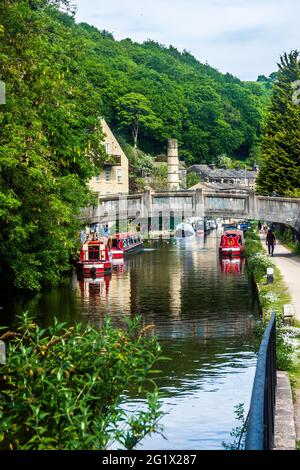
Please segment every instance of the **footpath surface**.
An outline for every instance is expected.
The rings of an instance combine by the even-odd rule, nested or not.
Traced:
[[[274,255],[272,258],[272,262],[280,269],[281,273],[290,293],[292,299],[292,303],[294,308],[295,319],[300,322],[300,256],[296,255],[286,248],[281,243],[277,242],[275,246]],[[264,238],[262,238],[262,242],[265,246]]]
[[[300,323],[300,256],[294,254],[279,242],[277,242],[272,259],[272,261],[279,269],[286,285],[291,296],[292,304],[294,308],[295,319]],[[277,396],[276,414],[275,425],[275,448],[290,449],[291,442],[294,438],[293,425],[290,414],[290,408],[291,398],[289,390],[291,388],[287,386],[287,374],[278,372],[279,383],[283,382],[282,386],[278,387]],[[295,391],[295,401],[293,407],[295,434],[296,440],[300,442],[300,389]],[[266,249],[264,236],[261,236],[262,243]]]

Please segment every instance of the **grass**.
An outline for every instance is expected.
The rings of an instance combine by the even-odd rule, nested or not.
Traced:
[[[263,328],[258,328],[258,332],[262,333],[267,322],[268,322],[272,312],[276,312],[277,336],[277,368],[280,370],[286,370],[293,374],[292,380],[298,388],[300,377],[300,367],[296,358],[297,354],[299,350],[292,336],[291,330],[287,329],[283,322],[283,306],[288,303],[291,303],[291,296],[285,283],[282,275],[278,267],[273,264],[271,258],[268,257],[259,238],[256,225],[246,233],[246,247],[245,251],[247,262],[247,268],[253,277],[257,287],[259,303],[261,308],[263,319]],[[267,282],[266,272],[268,267],[274,268],[274,282],[269,284]]]
[[[282,275],[279,269],[267,255],[265,250],[263,247],[256,230],[252,228],[246,235],[246,251],[247,265],[248,269],[252,275],[257,286],[259,294],[259,301],[264,318],[268,320],[273,310],[282,321],[283,305],[291,302],[291,296],[285,283]],[[267,277],[266,272],[269,267],[274,268],[274,282],[269,284],[267,282]]]
[[[288,249],[293,253],[297,255],[300,255],[300,243],[291,239],[292,238],[292,234],[290,229],[285,235],[281,235],[279,231],[277,231],[275,232],[276,236],[276,238],[280,241],[282,245]]]

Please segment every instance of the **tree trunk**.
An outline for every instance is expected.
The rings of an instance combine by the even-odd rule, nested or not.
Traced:
[[[139,127],[139,123],[140,122],[136,121],[133,126],[132,135],[133,135],[134,145],[134,146],[135,151],[138,147],[138,139]]]

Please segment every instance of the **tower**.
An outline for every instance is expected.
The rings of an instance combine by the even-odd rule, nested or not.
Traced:
[[[168,167],[168,189],[171,190],[177,190],[180,188],[179,181],[179,166],[178,147],[178,143],[177,139],[168,139],[168,155],[167,159]]]

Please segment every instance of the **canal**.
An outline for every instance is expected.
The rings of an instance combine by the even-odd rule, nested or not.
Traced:
[[[230,431],[238,424],[235,419],[234,406],[243,402],[248,409],[256,363],[254,330],[258,315],[258,309],[254,298],[252,284],[246,272],[243,260],[220,261],[217,248],[220,237],[216,231],[205,238],[182,239],[172,243],[164,240],[150,243],[143,253],[133,255],[114,267],[113,276],[93,281],[78,281],[75,274],[60,287],[46,291],[29,300],[18,298],[5,303],[1,315],[1,324],[13,323],[16,314],[26,310],[36,317],[41,324],[50,324],[54,315],[69,325],[79,321],[91,321],[96,327],[101,327],[105,316],[109,314],[115,326],[123,326],[125,316],[141,315],[144,326],[154,324],[165,356],[173,360],[160,363],[156,380],[162,395],[164,436],[159,434],[147,437],[139,448],[152,449],[222,449],[222,441],[231,442]],[[141,406],[141,400],[130,397],[129,408]]]

